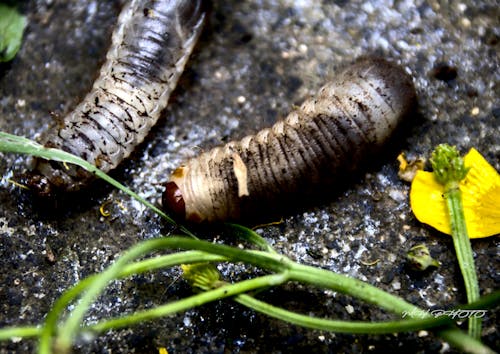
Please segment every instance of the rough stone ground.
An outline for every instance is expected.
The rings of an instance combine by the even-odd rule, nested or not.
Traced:
[[[409,157],[428,156],[437,143],[456,144],[463,153],[475,146],[498,171],[500,167],[500,118],[498,54],[500,30],[498,1],[357,1],[231,0],[215,1],[207,28],[163,119],[133,157],[113,175],[149,200],[158,204],[162,189],[159,184],[181,161],[201,150],[268,126],[317,89],[341,65],[367,53],[376,53],[401,62],[413,76],[419,95],[421,117],[401,143],[326,203],[305,209],[298,205],[295,214],[286,215],[283,223],[258,229],[279,251],[298,261],[346,274],[374,284],[425,309],[439,309],[466,301],[451,239],[417,222],[408,205],[409,186],[398,178],[396,156],[404,150]],[[1,185],[0,190],[0,327],[40,323],[56,298],[75,282],[109,265],[117,255],[140,240],[153,238],[170,231],[163,221],[123,194],[108,188],[93,189],[83,198],[54,212],[47,212],[6,180],[26,167],[26,157],[2,154],[0,162]],[[34,138],[55,119],[50,114],[63,115],[82,98],[91,85],[105,53],[122,1],[77,0],[73,1],[32,0],[20,3],[29,20],[24,45],[14,62],[0,66],[0,130]],[[79,353],[131,352],[152,353],[161,345],[173,353],[228,352],[454,352],[450,347],[428,332],[377,336],[337,334],[308,330],[273,320],[225,300],[151,323],[90,338],[81,338],[75,351]],[[114,284],[92,308],[86,322],[149,307],[192,294],[190,287],[178,278],[179,269],[140,276]],[[340,295],[294,284],[264,293],[265,300],[310,314],[340,319],[379,320],[391,318],[387,313]],[[472,241],[482,294],[499,289],[498,237]],[[404,258],[407,249],[424,241],[442,265],[439,269],[420,274],[409,271]],[[483,341],[495,349],[500,347],[497,329],[498,313],[490,310],[483,326]],[[0,342],[0,353],[31,352],[36,346],[32,340]],[[249,276],[249,270],[235,266],[221,268],[228,280]],[[101,217],[99,206],[110,200],[111,217]]]

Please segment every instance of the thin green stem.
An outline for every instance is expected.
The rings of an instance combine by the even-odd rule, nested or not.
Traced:
[[[41,327],[29,326],[23,326],[21,327],[12,327],[0,329],[0,341],[8,340],[16,337],[21,338],[25,338],[36,337],[40,335],[41,331]]]
[[[371,287],[382,293],[384,292],[372,286],[350,278],[327,271],[293,263],[283,257],[255,251],[245,251],[222,245],[212,244],[208,242],[182,238],[165,238],[156,240],[145,241],[151,245],[145,248],[157,249],[164,248],[188,248],[217,253],[221,256],[211,255],[197,251],[184,252],[191,262],[229,259],[233,261],[244,260],[258,266],[264,264],[273,269],[281,268],[285,270],[286,276],[304,280],[308,283],[320,286],[324,286],[334,289],[338,288],[331,284],[340,281],[338,289],[354,295],[367,290],[369,295]],[[106,321],[94,329],[101,330],[134,323],[147,319],[153,318],[184,309],[190,302],[177,304],[168,304],[166,308],[161,308],[158,312],[154,312],[133,314],[133,318],[118,319],[114,322]],[[148,266],[155,268],[161,265],[176,264],[185,261],[176,254],[163,256],[129,265],[121,270],[117,276],[124,276],[136,271],[147,271]],[[467,340],[468,336],[464,336],[462,332],[456,333],[456,329],[439,332],[454,345],[461,348],[469,347],[477,348],[478,343],[471,345]],[[60,298],[74,298],[77,293],[81,292],[86,285],[92,283],[95,279],[87,278]],[[206,298],[202,297],[194,298],[193,306],[210,301],[220,298],[220,296],[214,293]],[[279,282],[267,281],[260,283],[260,286],[276,285],[286,280],[282,274],[278,276]],[[404,309],[410,311],[416,309],[410,304],[405,305],[402,299],[403,305],[399,304],[399,310]],[[238,288],[239,284],[234,284],[232,290],[237,293],[246,289]],[[354,281],[358,286],[353,287],[349,293],[349,280]],[[373,294],[375,298],[371,302],[378,303],[377,294]],[[420,312],[413,312],[417,318],[421,316]],[[53,307],[56,308],[61,307],[61,301]],[[431,322],[422,323],[426,326],[432,326]],[[69,302],[62,301],[63,308]],[[258,281],[252,285],[257,289]],[[318,274],[311,273],[312,269],[318,272]],[[388,294],[393,300],[398,298]],[[280,268],[275,262],[281,262]],[[227,297],[233,293],[226,293]],[[410,326],[410,324],[403,324],[403,326]],[[498,304],[498,293],[496,300]]]
[[[452,329],[446,329],[438,330],[434,332],[446,342],[450,344],[458,350],[464,353],[479,354],[496,354],[496,352],[482,343],[479,339],[473,337],[468,335],[461,330],[450,328]]]
[[[40,340],[40,353],[45,354],[50,352],[52,344],[52,338],[55,332],[58,314],[64,310],[64,306],[75,297],[75,295],[80,293],[83,288],[88,287],[86,292],[81,299],[78,305],[74,310],[71,315],[61,327],[57,342],[58,349],[62,351],[68,350],[86,311],[97,296],[105,287],[108,282],[116,277],[120,274],[120,270],[130,261],[148,252],[165,248],[173,248],[196,249],[234,258],[254,264],[256,263],[263,267],[279,272],[287,268],[285,264],[283,263],[286,257],[275,255],[271,255],[264,252],[256,251],[244,251],[231,247],[222,245],[218,245],[207,242],[184,238],[172,237],[153,240],[145,241],[137,245],[129,250],[104,272],[100,274],[92,280],[78,285],[74,288],[62,295],[60,299],[53,307],[47,318],[46,324],[42,332]]]
[[[68,352],[79,328],[85,314],[92,303],[103,290],[111,280],[117,278],[122,268],[131,261],[157,248],[157,242],[153,242],[149,241],[141,243],[129,250],[112,265],[107,270],[103,272],[90,283],[78,304],[60,328],[60,332],[57,338],[56,347],[62,352]],[[40,344],[40,353],[50,352],[50,336],[48,339],[44,334]]]
[[[338,291],[363,300],[381,307],[400,316],[406,313],[415,318],[429,318],[430,314],[398,297],[388,293],[376,287],[359,280],[318,268],[298,264],[291,261],[287,257],[262,252],[237,250],[227,246],[211,244],[204,241],[186,240],[177,244],[181,248],[187,247],[225,256],[232,261],[242,261],[266,269],[278,272],[288,270],[289,280],[295,280]],[[437,331],[438,334],[451,344],[459,348],[484,348],[480,342],[466,335],[458,329],[453,328]],[[473,352],[482,352],[482,350],[477,350]]]
[[[450,219],[451,232],[458,261],[464,281],[468,301],[473,302],[479,298],[479,287],[474,262],[472,250],[467,230],[459,185],[460,181],[465,178],[469,170],[464,164],[464,161],[455,147],[445,144],[441,144],[436,147],[431,156],[431,162],[434,172],[434,176],[437,182],[444,186],[444,194]],[[481,332],[481,318],[471,318],[469,321],[469,334],[475,338],[480,338]]]
[[[385,292],[376,287],[363,282],[321,269],[302,265],[294,264],[289,271],[290,279],[305,283],[313,284],[320,287],[332,289],[376,305],[400,316],[407,315],[412,318],[430,318],[430,314],[398,297]],[[449,328],[437,331],[437,334],[457,348],[476,348],[473,352],[479,353],[484,351],[477,348],[487,348],[473,337],[466,336],[463,332],[455,328]]]
[[[173,314],[178,312],[183,311],[217,300],[233,296],[260,288],[280,285],[288,280],[286,271],[285,273],[274,274],[243,281],[233,284],[226,285],[219,288],[188,297],[171,303],[156,307],[152,309],[133,313],[133,314],[120,318],[108,320],[88,327],[90,330],[98,332],[124,327]]]
[[[124,266],[116,278],[123,278],[131,275],[135,275],[177,265],[200,262],[207,262],[222,261],[226,258],[220,256],[208,254],[204,252],[196,251],[188,251],[155,257]],[[39,347],[40,353],[46,353],[50,352],[52,337],[55,332],[59,315],[63,312],[67,305],[79,295],[97,279],[99,278],[100,274],[95,274],[80,281],[74,286],[65,292],[55,303],[52,307],[46,318],[44,327],[40,329],[41,338]]]
[[[322,330],[334,331],[338,333],[365,334],[378,334],[402,332],[406,332],[439,327],[447,325],[451,325],[455,322],[451,316],[445,316],[383,322],[363,322],[332,320],[319,318],[300,314],[277,307],[256,299],[251,296],[242,293],[234,298],[235,301],[247,307],[271,317],[305,327]],[[500,299],[500,291],[483,297],[478,301],[470,305],[460,306],[457,309],[450,311],[451,314],[460,312],[453,311],[482,310],[491,307],[498,306]],[[482,316],[485,312],[479,311],[478,315]],[[469,312],[475,314],[478,312]]]
[[[131,275],[184,263],[216,261],[224,260],[224,258],[198,251],[190,251],[157,257],[128,265],[126,263],[130,260],[150,251],[160,249],[164,245],[174,249],[176,240],[168,239],[158,239],[144,242],[136,246],[129,251],[116,262],[105,272],[91,276],[82,280],[72,288],[65,292],[56,302],[52,307],[45,320],[45,325],[40,336],[39,351],[41,354],[50,353],[52,344],[52,339],[57,327],[57,319],[71,301],[88,288],[93,290],[87,293],[85,302],[81,301],[77,308],[72,313],[70,323],[62,327],[64,330],[64,339],[58,343],[60,350],[67,348],[84,314],[92,301],[104,288],[111,279],[116,279],[125,277]]]
[[[374,304],[399,316],[407,316],[420,318],[431,317],[428,313],[398,297],[388,293],[376,287],[365,282],[326,270],[305,265],[294,264],[290,271],[290,278],[299,282],[311,284],[318,287],[326,288],[350,295],[367,302]]]
[[[256,299],[248,295],[239,295],[233,300],[254,310],[275,318],[301,326],[314,329],[332,331],[339,333],[364,334],[380,334],[401,332],[418,330],[440,326],[453,323],[449,318],[442,317],[438,319],[430,317],[425,319],[393,321],[379,323],[375,322],[359,322],[351,321],[331,320],[303,315],[274,306]]]
[[[213,255],[198,251],[187,251],[169,255],[165,255],[126,265],[121,268],[115,278],[122,278],[130,275],[137,274],[158,269],[186,263],[220,261],[225,259],[217,255]],[[67,305],[92,284],[102,277],[102,274],[96,274],[82,280],[73,287],[62,294],[52,307],[45,320],[45,324],[41,331],[39,349],[39,353],[50,353],[51,349],[53,335],[55,334],[57,326],[57,320],[61,313],[63,313]],[[161,240],[148,241],[156,243],[146,248],[155,249],[158,243],[166,243]],[[176,242],[166,242],[174,244]]]
[[[476,301],[479,297],[479,288],[471,245],[468,234],[464,216],[460,190],[457,183],[449,183],[446,187],[445,197],[447,204],[451,223],[452,237],[458,261],[462,274],[466,291],[467,299],[469,303]],[[469,318],[469,334],[475,338],[480,338],[481,332],[481,318]]]

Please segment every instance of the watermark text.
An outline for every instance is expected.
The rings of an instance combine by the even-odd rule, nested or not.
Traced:
[[[483,318],[486,314],[488,310],[482,310],[470,309],[472,310],[458,309],[447,310],[441,309],[436,309],[432,310],[430,309],[426,311],[424,310],[402,311],[402,318],[410,317],[413,318],[426,318],[431,316],[434,317],[440,317],[445,316],[450,318],[460,320],[458,319],[479,318]]]

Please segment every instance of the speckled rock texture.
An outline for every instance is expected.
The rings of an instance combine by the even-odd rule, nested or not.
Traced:
[[[155,204],[160,202],[163,181],[181,162],[203,150],[270,125],[319,88],[340,67],[362,55],[377,54],[401,63],[413,77],[419,100],[419,118],[389,151],[336,192],[334,198],[305,209],[298,202],[295,214],[283,215],[283,223],[257,229],[278,251],[299,262],[324,268],[366,281],[426,309],[439,309],[465,302],[465,293],[450,237],[419,223],[411,212],[408,199],[409,185],[398,178],[396,156],[403,151],[409,157],[428,156],[437,143],[455,144],[463,153],[475,146],[496,169],[500,171],[499,41],[500,37],[498,1],[360,1],[280,0],[214,1],[207,26],[163,118],[130,160],[112,175]],[[7,181],[27,168],[26,156],[0,155],[0,327],[40,323],[60,294],[81,279],[105,268],[122,252],[140,240],[154,238],[172,231],[166,223],[124,194],[102,185],[56,208],[45,207]],[[34,139],[76,104],[88,91],[104,57],[113,25],[124,1],[70,0],[25,0],[19,5],[30,20],[22,48],[13,62],[0,66],[0,130]],[[78,340],[75,353],[152,353],[165,346],[170,353],[401,352],[455,352],[430,332],[372,336],[336,334],[299,328],[255,313],[227,300],[143,325]],[[87,315],[86,323],[156,305],[191,295],[193,290],[179,277],[179,269],[138,276],[112,284]],[[343,295],[293,284],[260,294],[266,301],[309,314],[333,318],[376,321],[394,318],[387,313]],[[498,237],[472,240],[482,295],[499,288]],[[410,271],[404,258],[408,249],[424,241],[434,256],[443,266],[420,274]],[[488,311],[481,339],[492,348],[500,348],[497,311]],[[0,343],[0,353],[34,352],[36,341],[18,340]],[[251,270],[241,266],[220,266],[228,281],[251,276]],[[232,242],[205,227],[199,235],[227,243]],[[102,217],[98,208],[105,203],[112,215]]]

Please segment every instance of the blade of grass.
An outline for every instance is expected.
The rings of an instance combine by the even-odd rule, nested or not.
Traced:
[[[110,184],[131,196],[156,212],[167,220],[175,225],[176,224],[173,220],[160,210],[133,192],[117,181],[107,175],[101,171],[95,166],[84,160],[76,156],[62,150],[52,148],[48,148],[29,139],[22,137],[10,134],[4,132],[0,132],[0,152],[9,152],[20,153],[51,160],[73,164],[83,168],[88,171],[95,174]]]
[[[29,139],[10,134],[4,132],[0,132],[0,152],[9,152],[25,154],[37,157],[76,165],[92,173],[123,192],[129,195],[144,205],[152,210],[173,225],[178,226],[176,222],[161,210],[123,185],[100,170],[95,166],[84,160],[76,156],[62,150],[52,148],[48,148]]]
[[[184,226],[177,223],[160,209],[146,200],[105,173],[101,171],[95,166],[77,156],[71,154],[62,150],[52,148],[48,148],[29,139],[0,131],[0,152],[8,152],[25,154],[45,159],[74,164],[94,174],[108,183],[135,199],[160,216],[168,222],[176,227],[185,234],[193,238],[198,239],[191,231]]]

